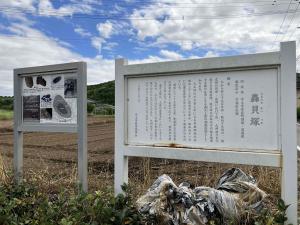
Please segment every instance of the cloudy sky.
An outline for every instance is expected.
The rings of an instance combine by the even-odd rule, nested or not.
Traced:
[[[88,65],[88,84],[94,84],[114,79],[114,58],[128,58],[130,64],[137,63],[232,55],[271,51],[278,51],[279,41],[298,40],[300,33],[300,13],[299,0],[175,0],[32,0],[0,0],[0,95],[12,95],[12,76],[14,68],[62,63],[74,61],[86,61]]]

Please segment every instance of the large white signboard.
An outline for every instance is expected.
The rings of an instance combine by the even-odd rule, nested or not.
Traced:
[[[71,74],[31,75],[25,75],[22,79],[22,90],[23,112],[23,119],[24,123],[28,122],[33,123],[48,123],[71,124],[77,124],[77,74]]]
[[[265,69],[260,71],[255,70],[224,72],[182,75],[128,78],[128,145],[148,145],[165,146],[172,145],[196,148],[208,147],[213,148],[232,148],[265,149],[274,150],[278,149],[278,138],[277,73],[277,69]]]
[[[296,47],[295,42],[287,42],[280,45],[280,51],[265,53],[225,57],[208,58],[128,65],[127,61],[123,59],[116,60],[116,70],[115,91],[116,99],[115,132],[115,193],[121,192],[121,184],[128,182],[128,157],[145,157],[225,163],[277,167],[281,168],[281,196],[289,206],[287,211],[288,223],[297,224],[297,179],[296,118]]]

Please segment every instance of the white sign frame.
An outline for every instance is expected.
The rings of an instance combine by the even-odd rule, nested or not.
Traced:
[[[229,163],[276,167],[282,168],[281,185],[281,195],[285,202],[291,206],[287,209],[288,223],[297,224],[297,214],[298,202],[297,183],[298,179],[297,166],[297,147],[296,124],[296,42],[285,42],[280,44],[280,52],[275,52],[235,56],[197,59],[144,64],[128,65],[127,59],[117,59],[115,63],[115,103],[116,107],[115,120],[115,193],[122,193],[121,185],[128,182],[128,157],[132,156],[139,157],[147,157],[210,162]],[[277,99],[279,120],[278,121],[279,127],[277,136],[280,147],[275,151],[252,151],[248,149],[197,149],[147,146],[135,146],[127,144],[127,81],[128,77],[152,76],[158,76],[198,72],[226,71],[257,69],[276,68],[278,72],[277,82],[278,84],[278,95]]]
[[[53,132],[78,133],[78,183],[81,190],[87,193],[88,187],[88,183],[87,178],[88,174],[87,151],[87,99],[86,95],[87,91],[87,67],[85,62],[76,62],[70,63],[52,65],[33,67],[14,69],[14,173],[16,182],[19,183],[22,181],[23,173],[23,132]],[[65,74],[63,73],[72,74],[76,74],[77,78],[77,123],[66,124],[52,123],[37,123],[25,122],[23,121],[22,80],[24,76],[50,75]]]

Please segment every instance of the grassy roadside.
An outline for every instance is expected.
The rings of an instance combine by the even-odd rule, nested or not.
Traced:
[[[9,120],[13,118],[13,111],[6,110],[0,109],[0,120]]]

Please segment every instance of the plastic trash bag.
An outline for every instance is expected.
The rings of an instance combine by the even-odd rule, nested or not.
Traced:
[[[183,224],[190,225],[203,225],[208,224],[210,220],[215,220],[219,221],[223,224],[238,223],[243,212],[251,210],[258,212],[261,210],[263,201],[267,194],[257,187],[257,182],[253,177],[245,174],[241,169],[233,168],[226,171],[219,179],[215,188],[202,186],[192,189],[189,183],[184,182],[177,187],[170,177],[166,175],[160,176],[147,191],[148,192],[136,201],[139,212],[147,216],[155,216],[161,220],[164,224],[179,225]]]

